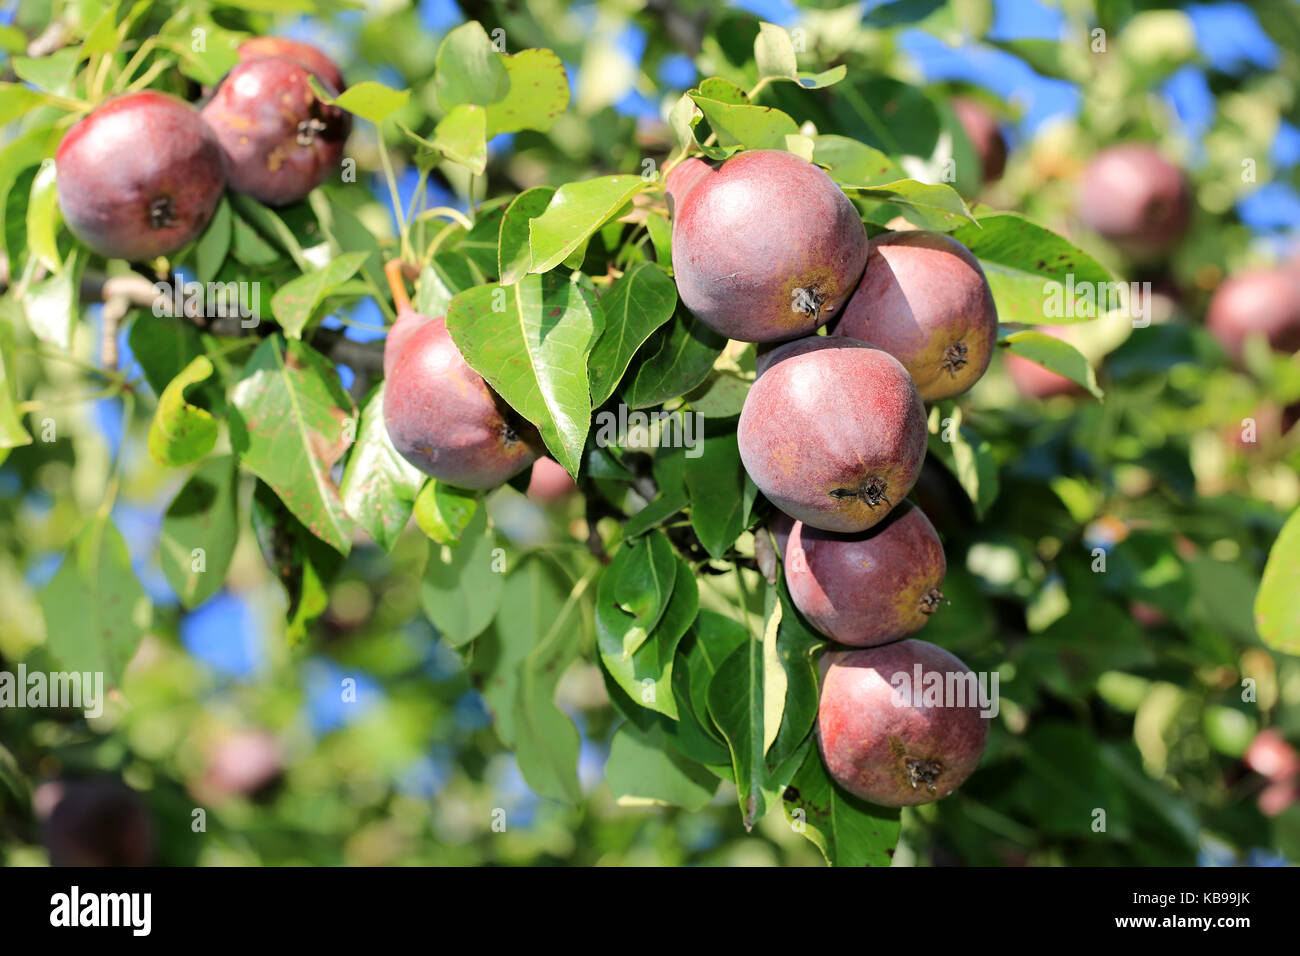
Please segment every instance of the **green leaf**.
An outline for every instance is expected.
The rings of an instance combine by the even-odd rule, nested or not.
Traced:
[[[760,77],[769,77],[794,79],[799,75],[795,51],[790,35],[785,29],[767,22],[762,22],[759,26],[759,34],[754,43],[755,60]]]
[[[551,129],[556,119],[569,106],[570,90],[562,62],[554,52],[544,49],[531,49],[502,57],[508,78],[508,89],[503,97],[487,105],[487,134],[490,139],[498,134],[525,130],[547,131]]]
[[[916,86],[868,71],[839,86],[827,104],[832,115],[825,127],[862,142],[891,156],[914,156],[925,159],[933,154],[940,135],[940,124],[936,109],[925,91]]]
[[[684,397],[691,410],[713,419],[733,418],[740,414],[752,383],[750,379],[726,369],[713,371],[701,385],[687,393]]]
[[[596,613],[597,645],[604,666],[616,683],[639,705],[676,720],[678,715],[672,684],[672,674],[676,648],[698,613],[698,586],[688,565],[673,555],[674,581],[671,587],[671,597],[648,635],[629,656],[626,647],[637,645],[629,633],[638,629],[637,619],[621,608],[617,599],[618,572],[613,564],[602,573],[598,588]]]
[[[6,231],[12,231],[20,227],[25,242],[25,211],[21,222],[13,222],[8,219],[14,207],[10,194],[22,173],[32,167],[39,167],[44,159],[52,157],[64,132],[63,128],[51,125],[37,127],[17,136],[0,149],[0,198],[6,202]],[[30,194],[30,184],[21,198],[25,204]]]
[[[749,830],[767,814],[786,782],[798,766],[792,759],[770,770],[763,756],[779,732],[783,705],[785,676],[775,653],[765,653],[765,644],[775,650],[777,617],[771,620],[763,640],[748,639],[731,653],[719,666],[707,690],[708,711],[727,743],[731,755],[743,823]],[[767,685],[775,681],[780,692],[769,698]]]
[[[605,402],[613,393],[636,352],[655,330],[668,321],[673,315],[677,302],[676,288],[662,268],[652,263],[642,262],[633,266],[619,278],[599,300],[605,317],[605,328],[592,350],[589,360],[592,406],[597,407]]]
[[[349,456],[340,485],[340,493],[344,509],[384,550],[390,551],[409,521],[425,476],[397,452],[389,438],[383,415],[384,384],[380,383],[362,411],[356,442]]]
[[[478,507],[478,496],[476,492],[458,488],[430,478],[419,492],[415,502],[415,517],[420,528],[429,538],[441,544],[452,545],[456,544],[474,516]]]
[[[21,79],[46,92],[60,96],[69,96],[72,92],[72,84],[80,58],[80,52],[76,46],[69,46],[39,58],[21,56],[12,58],[10,62],[14,73]]]
[[[436,126],[432,141],[420,136],[405,126],[397,124],[403,133],[424,150],[417,156],[417,162],[423,167],[433,165],[442,159],[464,166],[477,175],[482,175],[486,165],[486,113],[483,107],[472,104],[460,104],[443,117]]]
[[[843,63],[827,70],[815,73],[811,72],[800,71],[795,81],[801,88],[813,90],[825,88],[836,84],[844,80],[847,75],[847,68]]]
[[[262,237],[269,238],[291,257],[299,270],[304,273],[315,272],[315,267],[307,259],[297,237],[277,212],[248,196],[234,192],[227,194],[235,210],[239,213],[234,234],[236,257],[249,265],[267,265],[278,261],[280,257],[273,250],[269,261],[254,261],[240,258],[240,252],[250,253]],[[259,235],[241,236],[239,218],[247,225],[253,227]],[[266,246],[266,242],[261,242],[261,246]]]
[[[485,277],[471,259],[460,251],[438,252],[429,265],[422,270],[413,306],[420,314],[432,317],[445,316],[452,299],[458,294],[485,282]]]
[[[1089,288],[1096,292],[1114,288],[1113,276],[1104,266],[1064,238],[1019,215],[1011,213],[980,213],[977,225],[964,225],[952,233],[953,238],[967,246],[980,262],[992,290],[1001,321],[1028,324],[1065,324],[1087,320],[1092,315],[1082,315],[1063,300],[1064,289]]]
[[[191,323],[168,316],[156,316],[152,311],[138,310],[131,324],[128,342],[133,355],[142,368],[146,380],[155,393],[161,395],[169,383],[197,358],[205,354],[203,342],[197,328]],[[203,396],[206,407],[215,409],[218,389],[214,378],[211,389],[200,385],[198,390]]]
[[[17,408],[17,403],[19,396],[13,357],[15,350],[15,336],[12,326],[6,321],[0,321],[0,450],[31,444],[32,437],[25,427]],[[5,453],[0,453],[1,462]]]
[[[647,216],[645,224],[653,246],[656,259],[660,266],[671,273],[672,269],[671,234],[671,225],[667,217],[657,212],[652,211]]]
[[[259,479],[256,483],[251,505],[250,522],[262,553],[273,575],[284,587],[289,601],[286,636],[291,646],[299,645],[306,639],[309,625],[327,609],[330,600],[329,587],[342,567],[343,559],[340,553],[322,541],[294,516],[270,486]]]
[[[730,765],[730,754],[723,736],[714,724],[708,710],[708,688],[724,660],[739,647],[749,640],[748,632],[735,621],[715,611],[701,610],[689,633],[679,646],[673,673],[673,684],[678,706],[678,721],[670,726],[674,743],[686,756],[711,766]]]
[[[149,602],[133,571],[125,541],[107,517],[98,515],[79,535],[56,574],[39,595],[45,621],[46,640],[45,649],[60,671],[103,672],[110,686],[119,686],[126,666],[135,653],[149,618]]]
[[[468,364],[518,413],[537,426],[551,455],[573,475],[577,474],[590,423],[591,411],[586,359],[603,323],[598,306],[591,292],[554,274],[538,277],[530,276],[511,286],[482,285],[455,296],[447,311],[447,329]]]
[[[225,261],[230,250],[232,233],[232,214],[228,199],[223,195],[211,221],[198,241],[195,252],[197,271],[200,279],[204,281],[214,281]]]
[[[276,291],[271,300],[272,311],[277,321],[291,339],[300,339],[304,329],[323,300],[356,273],[368,256],[366,252],[351,252],[342,254],[330,261],[325,267],[295,278]]]
[[[439,105],[448,112],[460,104],[474,104],[485,106],[502,98],[509,87],[509,77],[501,55],[497,52],[482,25],[476,21],[470,21],[448,32],[439,47],[436,57],[435,88]]]
[[[405,106],[410,96],[409,90],[395,90],[375,81],[364,81],[353,85],[331,101],[327,95],[321,98],[351,113],[379,126],[385,119]]]
[[[268,266],[281,262],[281,253],[269,242],[247,221],[241,216],[235,215],[233,220],[231,254],[236,261],[244,265],[257,267]]]
[[[366,253],[366,258],[362,268],[364,272],[377,287],[383,288],[387,282],[383,271],[384,257],[378,242],[371,231],[350,209],[318,190],[309,195],[308,200],[321,228],[336,244],[338,253],[351,252]]]
[[[736,432],[729,432],[704,438],[701,445],[685,455],[685,482],[690,495],[692,525],[701,543],[713,558],[722,559],[745,529],[750,510],[757,496],[756,486],[749,480],[740,460]],[[701,452],[695,457],[691,456],[696,451]]]
[[[213,375],[214,367],[206,356],[200,355],[192,360],[187,367],[170,382],[159,397],[157,408],[148,433],[147,445],[150,458],[159,465],[175,467],[192,463],[206,456],[214,448],[219,432],[219,425],[209,411],[187,403],[184,393],[189,386],[205,381]]]
[[[907,179],[870,187],[844,186],[862,198],[899,206],[913,213],[912,220],[924,228],[942,231],[950,231],[965,221],[975,221],[961,196],[952,187],[941,184],[926,184]]]
[[[0,81],[0,125],[6,125],[16,119],[23,116],[46,101],[46,97],[40,92],[20,84]]]
[[[29,287],[23,302],[27,322],[33,333],[40,340],[63,350],[70,349],[72,335],[79,313],[79,289],[81,272],[86,258],[81,248],[77,246],[72,249],[61,272]]]
[[[1097,384],[1094,370],[1087,358],[1068,342],[1048,334],[1031,330],[1023,330],[1006,334],[1000,337],[999,344],[1012,353],[1034,362],[1073,381],[1087,389],[1092,395],[1100,400],[1104,398],[1104,394]]]
[[[783,805],[786,818],[793,828],[817,847],[831,866],[889,866],[899,837],[901,812],[896,808],[881,808],[862,801],[840,788],[827,774],[817,747],[813,746],[808,749],[802,764],[783,795]]]
[[[0,743],[0,784],[4,785],[18,802],[19,806],[25,814],[31,803],[31,792],[29,783],[23,774],[16,760],[7,747]],[[25,35],[23,38],[25,46]]]
[[[740,145],[748,149],[791,149],[795,137],[799,136],[798,124],[787,114],[771,107],[758,106],[747,103],[730,103],[693,92],[691,96],[717,135],[717,142],[724,147]]]
[[[607,221],[615,217],[634,196],[649,185],[641,177],[630,175],[613,175],[566,184],[557,189],[544,214],[529,222],[531,260],[530,273],[544,273],[561,264]]]
[[[237,464],[234,456],[224,455],[204,461],[193,473],[169,505],[163,517],[159,545],[159,563],[171,586],[186,608],[196,608],[221,588],[234,553],[239,533],[239,518],[237,496]]]
[[[461,104],[470,103],[487,107],[487,137],[527,129],[545,131],[551,128],[556,117],[567,108],[571,94],[562,62],[553,51],[530,48],[512,56],[497,52],[480,23],[469,22],[448,33],[438,51],[435,83],[439,104],[448,111]]]
[[[780,613],[774,651],[785,674],[786,685],[781,724],[766,757],[769,766],[779,765],[798,749],[813,728],[819,707],[819,680],[814,655],[827,645],[825,639],[807,626],[793,605],[783,575],[778,580],[777,591]],[[770,613],[777,613],[774,606]]]
[[[638,354],[638,359],[623,380],[623,400],[633,409],[652,407],[689,392],[706,379],[727,342],[726,338],[711,330],[683,308],[679,308],[670,324],[653,334]]]
[[[501,604],[505,581],[503,564],[498,567],[495,536],[488,528],[486,510],[479,508],[470,521],[457,545],[451,546],[431,542],[428,561],[421,583],[421,602],[426,614],[450,646],[457,647],[465,645],[481,634],[492,622]]]
[[[109,3],[87,32],[80,49],[80,57],[87,59],[94,55],[115,51],[118,45],[117,24],[117,8],[119,3],[115,2]]]
[[[890,2],[878,4],[865,14],[864,20],[872,26],[878,28],[898,26],[923,20],[943,6],[943,0],[890,0]]]
[[[32,184],[26,217],[28,248],[52,274],[62,271],[62,262],[58,252],[56,234],[60,219],[57,200],[55,176],[55,163],[47,159],[42,165]]]
[[[694,129],[703,115],[690,94],[684,92],[671,109],[669,115],[669,122],[679,149],[683,151],[697,145]],[[707,149],[705,155],[711,155]]]
[[[506,210],[501,221],[498,246],[498,272],[501,285],[512,285],[528,274],[532,261],[530,243],[530,220],[540,217],[544,213],[556,191],[552,186],[538,186],[529,189],[515,197]]]
[[[566,599],[558,574],[548,562],[534,556],[513,573],[510,578],[529,576],[526,590],[510,585],[511,607],[524,616],[533,632],[532,648],[521,665],[514,710],[514,748],[520,772],[532,790],[542,796],[577,805],[581,794],[577,770],[582,736],[570,718],[554,702],[556,686],[581,647],[583,632],[580,622],[570,621],[589,580],[585,578],[574,585]]]
[[[265,481],[307,529],[345,555],[350,549],[354,524],[329,473],[351,442],[356,410],[339,383],[337,373],[322,356],[303,343],[273,336],[263,341],[245,365],[242,377],[232,390],[231,442],[244,467]]]
[[[655,534],[633,541],[621,549],[607,571],[611,581],[611,589],[608,593],[616,607],[633,619],[618,622],[623,629],[622,657],[626,658],[635,652],[653,631],[667,608],[676,580],[676,558],[670,543],[663,535]]]
[[[490,201],[479,208],[477,218],[472,228],[457,243],[456,250],[466,256],[485,277],[495,277],[498,261],[498,253],[500,226],[506,210],[507,196],[495,201]]]
[[[834,181],[846,187],[874,187],[897,181],[905,177],[902,170],[886,155],[878,150],[846,137],[834,135],[821,135],[814,138],[813,161],[828,167],[828,173]]]
[[[29,165],[17,173],[3,201],[2,215],[4,224],[3,245],[0,252],[8,256],[11,273],[16,271],[21,275],[28,256],[27,224],[26,220],[33,182],[42,168],[38,165]]]
[[[669,743],[670,739],[659,725],[652,725],[646,733],[631,724],[624,724],[615,732],[606,769],[606,778],[615,799],[621,805],[639,806],[652,805],[680,806],[692,812],[700,811],[709,803],[717,789],[718,779],[694,762],[678,755]]]
[[[448,113],[435,127],[433,146],[444,157],[469,169],[476,175],[482,175],[486,167],[487,156],[486,143],[486,112],[482,107],[472,104],[461,104]]]
[[[1270,647],[1289,654],[1300,655],[1300,605],[1295,596],[1300,593],[1300,509],[1291,515],[1271,548],[1254,602],[1255,624],[1260,637]]]
[[[1087,48],[1080,48],[1084,56],[1076,56],[1072,46],[1048,39],[1025,38],[1010,40],[986,40],[990,45],[1009,52],[1023,60],[1036,72],[1044,76],[1077,82],[1081,79],[1079,66],[1083,66],[1086,75],[1088,55]]]
[[[929,453],[939,459],[957,479],[972,501],[977,518],[982,518],[997,496],[999,488],[998,470],[989,443],[969,427],[963,425],[963,410],[952,402],[932,407],[929,420]]]

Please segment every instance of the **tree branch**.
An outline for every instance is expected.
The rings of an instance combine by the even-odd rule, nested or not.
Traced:
[[[116,326],[130,309],[153,310],[158,302],[166,303],[165,315],[171,306],[170,296],[158,292],[155,281],[138,273],[110,276],[89,272],[83,274],[80,284],[80,297],[83,302],[104,301],[104,332],[101,362],[109,370],[116,367]],[[365,385],[383,368],[383,341],[360,342],[347,338],[342,330],[317,327],[311,334],[311,345],[334,362],[347,365]],[[228,337],[268,334],[269,327],[264,331],[260,323],[247,328],[240,316],[182,316],[178,317],[211,334]],[[0,292],[9,289],[8,261],[0,256]],[[157,280],[174,288],[175,276]]]

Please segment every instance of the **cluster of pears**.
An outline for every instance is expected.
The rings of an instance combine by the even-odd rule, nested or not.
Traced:
[[[352,122],[348,112],[322,102],[308,82],[312,76],[331,97],[345,87],[338,66],[312,46],[280,38],[260,37],[248,40],[238,48],[239,61],[200,108],[151,88],[110,98],[70,128],[55,154],[58,202],[66,225],[82,244],[103,257],[140,261],[171,255],[202,234],[210,221],[226,186],[272,206],[299,201],[337,169]]]
[[[987,741],[988,727],[976,700],[936,707],[900,697],[893,680],[900,673],[970,674],[961,660],[931,644],[911,638],[940,606],[946,565],[940,537],[924,513],[905,499],[922,469],[927,444],[926,403],[962,394],[985,373],[996,345],[999,321],[987,280],[971,252],[947,235],[923,231],[889,232],[869,240],[853,202],[820,167],[783,151],[757,150],[737,154],[716,168],[692,157],[674,167],[665,183],[673,219],[673,264],[681,301],[705,324],[734,340],[782,344],[758,355],[757,374],[739,417],[740,456],[751,479],[780,513],[772,524],[792,600],[813,627],[846,648],[825,657],[816,735],[829,773],[848,791],[882,806],[926,803],[950,794],[976,769]],[[816,333],[837,319],[832,335]]]

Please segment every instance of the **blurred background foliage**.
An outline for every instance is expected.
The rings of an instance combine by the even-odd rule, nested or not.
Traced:
[[[550,132],[497,136],[486,175],[472,183],[454,166],[436,168],[427,205],[452,205],[610,172],[637,172],[669,155],[668,108],[699,78],[717,74],[753,86],[753,40],[760,18],[802,32],[801,69],[848,65],[846,83],[818,93],[769,86],[761,101],[888,150],[916,178],[935,180],[945,158],[957,156],[958,186],[973,200],[1026,213],[1077,242],[1123,276],[1153,282],[1152,327],[1091,323],[1067,333],[1097,366],[1105,403],[1068,395],[1027,401],[997,363],[963,405],[999,465],[997,500],[980,519],[951,475],[932,461],[915,496],[945,539],[952,604],[920,635],[1001,678],[1002,706],[982,768],[954,798],[905,813],[895,865],[1300,862],[1300,806],[1295,775],[1267,778],[1246,755],[1253,740],[1300,741],[1300,661],[1264,647],[1250,611],[1267,549],[1300,499],[1300,436],[1285,408],[1300,399],[1296,359],[1253,351],[1238,369],[1201,325],[1209,296],[1228,274],[1300,254],[1300,5],[1291,0],[1175,5],[1117,0],[896,0],[845,6],[836,0],[750,0],[730,5],[654,0],[475,2],[376,0],[366,4],[324,3],[310,16],[268,13],[277,2],[213,4],[210,15],[225,29],[284,34],[319,45],[339,62],[351,83],[370,78],[413,93],[398,121],[427,135],[440,115],[431,81],[440,37],[467,18],[504,31],[509,48],[550,47],[565,61],[574,101]],[[16,373],[58,421],[58,439],[13,450],[0,466],[0,665],[45,669],[42,594],[115,469],[121,485],[112,512],[153,610],[149,634],[99,719],[55,711],[0,710],[0,859],[11,866],[46,862],[44,819],[70,779],[116,776],[143,799],[153,820],[153,859],[163,864],[820,864],[820,855],[776,814],[745,835],[728,786],[702,811],[617,805],[602,775],[617,719],[589,654],[565,674],[558,699],[581,728],[584,805],[573,810],[533,796],[494,733],[480,682],[419,611],[424,537],[412,528],[391,555],[358,546],[330,590],[328,609],[297,645],[285,637],[286,596],[245,526],[225,588],[196,610],[184,613],[158,563],[160,516],[186,476],[154,466],[143,450],[152,401],[126,416],[119,398],[93,398],[77,365],[21,356]],[[1197,203],[1190,235],[1167,260],[1133,263],[1079,223],[1074,200],[1082,167],[1101,146],[1128,140],[1152,141],[1188,170]],[[518,554],[580,547],[584,533],[577,501],[536,502],[507,486],[492,496],[489,509]],[[395,222],[370,123],[359,123],[349,147],[370,188],[327,186],[379,237],[392,240]],[[950,101],[961,92],[993,110],[1011,149],[1005,175],[981,187]],[[0,2],[1,69],[56,17],[92,17],[96,3]],[[409,202],[420,178],[408,142],[388,123],[401,201]],[[373,304],[329,321],[358,340],[382,335],[383,317]],[[99,307],[88,309],[73,352],[88,363],[99,353]],[[1107,809],[1106,833],[1080,829],[1095,806]],[[121,369],[141,379],[124,330]],[[1236,440],[1245,417],[1259,422],[1258,442]],[[192,809],[207,808],[207,832],[192,832]]]

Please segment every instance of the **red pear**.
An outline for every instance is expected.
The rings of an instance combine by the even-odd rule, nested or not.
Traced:
[[[872,240],[866,270],[835,331],[889,352],[909,371],[924,401],[931,402],[963,394],[985,373],[997,344],[998,318],[992,294],[980,264],[965,246],[945,234],[926,231],[887,232]]]
[[[859,214],[843,192],[820,167],[779,149],[741,152],[725,162],[713,175],[703,175],[680,203],[673,224],[673,260],[676,283],[683,302],[705,325],[732,339],[756,342],[786,340],[809,334],[836,316],[860,277],[867,255],[867,238]]]

